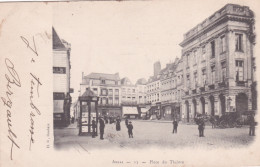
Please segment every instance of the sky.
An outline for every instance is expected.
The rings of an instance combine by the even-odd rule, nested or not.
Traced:
[[[183,0],[161,1],[155,0],[153,1],[107,1],[58,3],[54,5],[53,16],[53,25],[60,37],[71,44],[71,88],[74,88],[73,98],[73,102],[78,98],[82,75],[82,71],[86,75],[92,72],[107,73],[113,74],[119,72],[120,78],[128,77],[134,85],[138,78],[144,78],[148,79],[153,73],[153,63],[160,60],[163,69],[168,62],[174,62],[176,57],[181,57],[181,48],[179,45],[183,39],[183,35],[218,10],[228,3],[233,3],[248,6],[254,11],[256,11],[256,6],[253,0],[249,1],[243,0],[219,0],[215,1],[207,0]]]

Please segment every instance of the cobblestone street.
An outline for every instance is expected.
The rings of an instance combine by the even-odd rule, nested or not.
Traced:
[[[254,137],[248,135],[248,127],[246,126],[239,128],[217,129],[212,129],[211,126],[206,126],[205,131],[205,137],[198,137],[198,130],[196,125],[179,124],[178,131],[177,135],[172,133],[172,122],[155,122],[148,121],[134,120],[133,123],[134,128],[133,132],[134,138],[128,138],[127,129],[123,121],[121,124],[121,131],[115,131],[115,124],[106,124],[104,138],[104,140],[100,140],[98,135],[95,139],[89,136],[78,136],[78,128],[76,128],[76,124],[73,124],[66,128],[60,128],[54,129],[55,148],[59,150],[69,149],[70,150],[79,151],[77,152],[85,151],[89,152],[90,150],[99,149],[106,149],[110,148],[117,149],[139,149],[148,148],[153,146],[163,148],[180,148],[184,147],[195,148],[204,148],[208,149],[221,148],[234,148],[245,147],[254,141]]]

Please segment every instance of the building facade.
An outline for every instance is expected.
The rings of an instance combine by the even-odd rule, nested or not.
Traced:
[[[121,111],[121,83],[120,78],[118,73],[114,74],[96,73],[90,73],[90,74],[82,77],[82,82],[80,85],[80,93],[84,93],[86,89],[92,90],[99,98],[98,107],[98,112],[100,115],[107,116],[122,116]]]
[[[184,93],[182,97],[182,112],[183,120],[189,122],[193,120],[197,113],[220,116],[228,112],[236,112],[239,114],[252,109],[252,93],[251,88],[253,81],[253,64],[254,31],[254,14],[248,7],[230,4],[228,4],[213,14],[184,35],[184,39],[180,45],[182,46],[183,74],[184,82],[183,86]]]
[[[70,92],[71,94],[72,90],[70,87],[70,71],[71,67],[70,60],[70,54],[71,48],[70,44],[60,38],[54,28],[52,28],[53,40],[53,96],[54,110],[53,108],[54,116],[54,125],[65,126],[69,125],[70,121],[70,113],[71,99]]]
[[[156,62],[155,64],[154,62],[154,75],[149,78],[147,83],[146,86],[146,101],[148,106],[150,107],[148,116],[155,115],[159,118],[161,117],[161,93],[160,89],[161,85],[160,79],[162,75],[161,76],[160,70],[161,72],[161,67],[160,62]]]
[[[162,118],[167,120],[171,120],[174,118],[178,119],[179,120],[181,119],[180,110],[180,102],[178,98],[177,81],[178,78],[176,74],[177,68],[179,64],[179,60],[177,57],[175,61],[176,62],[167,64],[165,68],[161,71],[162,75],[160,80],[161,84],[161,106],[162,110],[161,115]]]

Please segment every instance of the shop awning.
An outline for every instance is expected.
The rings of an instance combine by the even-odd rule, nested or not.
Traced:
[[[147,113],[148,112],[150,108],[149,109],[145,108],[141,108],[141,113]]]
[[[123,107],[122,109],[123,115],[130,114],[138,114],[137,107]]]
[[[64,103],[64,100],[55,100],[53,101],[54,105],[53,112],[56,113],[64,113],[63,107]]]

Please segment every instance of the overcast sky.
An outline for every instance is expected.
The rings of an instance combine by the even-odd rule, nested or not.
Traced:
[[[213,1],[207,0],[183,0],[173,1],[104,1],[79,3],[75,2],[65,3],[58,3],[54,8],[53,24],[59,36],[71,44],[71,87],[74,88],[73,101],[77,99],[82,72],[86,74],[93,72],[108,73],[112,74],[118,72],[121,78],[128,77],[134,84],[138,78],[147,78],[153,74],[153,62],[160,60],[163,69],[167,63],[181,56],[181,48],[179,45],[183,39],[183,34],[191,29],[228,3],[228,0],[217,0]],[[238,0],[230,0],[229,3],[233,3],[248,6],[255,11],[256,6],[252,5],[252,1]]]

